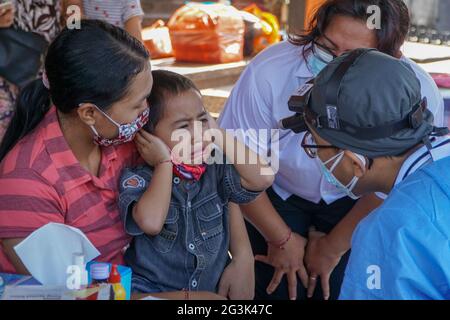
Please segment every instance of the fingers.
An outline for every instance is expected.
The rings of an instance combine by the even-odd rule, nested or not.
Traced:
[[[308,280],[308,284],[307,295],[308,298],[312,298],[314,291],[316,287],[317,279],[317,275],[311,275]]]
[[[135,137],[135,142],[136,142],[142,145],[142,144],[146,142],[145,138],[139,133],[141,132],[138,132]]]
[[[254,259],[255,259],[255,261],[261,262],[267,264],[271,265],[270,264],[269,259],[267,256],[260,255],[256,255]]]
[[[135,141],[143,146],[147,146],[155,142],[156,142],[156,137],[146,132],[141,130],[136,135]]]
[[[152,142],[154,140],[154,136],[150,134],[143,130],[140,130],[136,135],[137,138],[143,143],[147,142]]]
[[[279,284],[280,284],[285,272],[281,270],[277,269],[276,269],[273,277],[267,288],[267,292],[269,295],[271,294],[278,288]]]
[[[290,300],[296,300],[297,298],[297,275],[295,271],[292,271],[287,274],[288,288],[289,296]]]
[[[298,276],[300,279],[305,289],[306,288],[308,287],[308,274],[306,270],[306,269],[302,263],[297,272]]]
[[[139,134],[146,140],[150,142],[154,141],[156,137],[153,135],[149,133],[144,130],[141,130],[137,133]]]
[[[329,299],[330,295],[329,279],[330,275],[322,275],[321,278],[321,282],[324,299],[327,300]]]
[[[279,269],[275,269],[274,275],[266,290],[269,295],[273,293],[278,287],[281,281],[284,274],[284,272]],[[255,257],[255,261],[261,262],[270,265],[272,265],[268,257],[269,256],[257,255]]]

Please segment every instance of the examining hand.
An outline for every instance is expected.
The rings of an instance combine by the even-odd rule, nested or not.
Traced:
[[[225,269],[220,280],[218,294],[232,300],[253,300],[254,297],[255,287],[254,259],[251,255],[250,257],[234,258],[230,264]]]
[[[274,267],[275,269],[274,275],[270,283],[267,288],[267,293],[272,294],[278,287],[284,275],[286,275],[288,284],[289,296],[291,300],[295,300],[297,297],[297,274],[306,289],[307,286],[308,276],[303,261],[307,239],[293,232],[288,242],[284,245],[284,249],[278,248],[269,244],[267,256],[256,255],[255,260],[268,264]]]
[[[328,241],[326,234],[319,232],[314,229],[310,229],[305,258],[305,264],[309,275],[308,292],[308,298],[312,297],[317,283],[317,278],[320,277],[324,299],[328,301],[330,294],[329,280],[331,274],[341,259],[342,255],[337,253],[333,252],[331,244]]]
[[[171,155],[170,150],[164,142],[159,138],[143,130],[138,132],[134,141],[135,141],[138,151],[147,164],[154,167],[163,162],[171,160]]]

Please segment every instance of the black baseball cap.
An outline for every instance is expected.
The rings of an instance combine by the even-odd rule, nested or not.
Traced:
[[[318,76],[314,81],[314,85],[309,94],[305,111],[305,119],[322,138],[338,148],[348,150],[372,158],[384,156],[396,156],[402,154],[423,141],[434,132],[433,115],[426,107],[426,99],[422,99],[420,83],[411,67],[407,63],[373,49],[357,49],[333,60]]]

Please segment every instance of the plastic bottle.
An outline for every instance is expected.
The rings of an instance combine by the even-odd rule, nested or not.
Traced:
[[[117,265],[112,265],[111,272],[108,281],[112,286],[114,291],[114,300],[126,300],[126,292],[122,284],[121,283],[121,276],[119,272],[118,273],[118,269]]]
[[[81,271],[81,275],[80,286],[85,287],[88,285],[88,273],[86,269],[86,265],[84,259],[84,255],[80,253],[74,253],[73,256],[73,263],[74,265],[79,267]]]
[[[109,270],[109,265],[105,263],[96,263],[91,265],[90,269],[90,273],[92,281],[92,286],[103,284],[107,284],[110,273]]]
[[[0,301],[2,297],[4,291],[5,285],[3,278],[0,275]]]

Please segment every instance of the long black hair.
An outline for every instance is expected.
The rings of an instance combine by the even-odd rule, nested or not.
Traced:
[[[0,162],[18,141],[32,131],[42,120],[53,103],[59,112],[67,114],[72,112],[82,103],[92,103],[104,110],[108,109],[111,105],[120,100],[127,94],[129,86],[136,75],[149,67],[149,53],[141,43],[122,29],[98,20],[82,20],[80,29],[64,29],[49,46],[45,60],[45,69],[50,87],[49,91],[44,85],[41,78],[33,81],[21,90],[17,100],[15,113],[7,130],[0,146]]]
[[[313,16],[308,29],[302,33],[291,35],[289,39],[291,43],[298,45],[306,46],[322,36],[333,18],[338,15],[350,17],[361,20],[365,22],[370,18],[371,13],[367,11],[369,6],[379,6],[381,15],[381,28],[375,30],[378,43],[377,49],[384,53],[395,57],[406,39],[410,25],[410,17],[408,8],[402,0],[329,0],[320,6]],[[304,56],[306,51],[310,48],[304,50]]]

